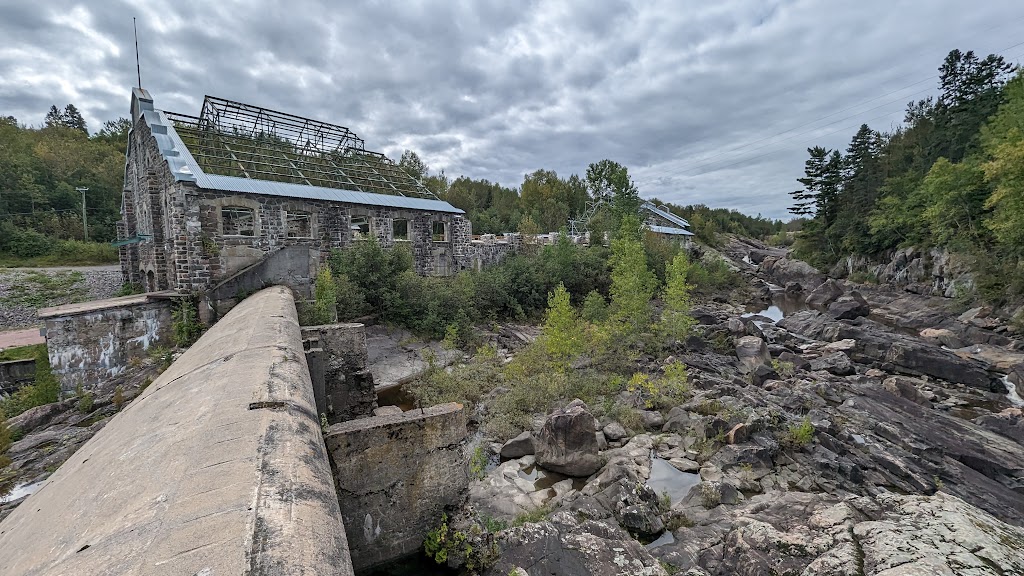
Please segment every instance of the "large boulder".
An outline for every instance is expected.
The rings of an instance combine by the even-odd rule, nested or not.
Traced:
[[[654,576],[665,576],[667,572],[642,544],[628,534],[612,518],[586,519],[587,513],[575,514],[569,511],[560,511],[552,516],[550,521],[528,524],[503,531],[497,541],[501,552],[496,564],[484,573],[488,576],[506,576],[510,574],[557,574],[567,576],[616,576],[624,574],[640,574]]]
[[[771,357],[768,351],[766,343],[761,338],[754,336],[745,336],[738,339],[736,346],[736,354],[740,361],[741,369],[746,373],[754,371],[757,366],[770,363]]]
[[[811,306],[827,307],[827,306],[843,295],[844,291],[841,285],[835,280],[830,278],[818,286],[810,292],[804,302]]]
[[[900,341],[892,344],[885,356],[885,361],[892,364],[898,370],[912,374],[926,375],[992,392],[992,379],[980,362],[962,358],[951,352],[932,346]]]
[[[869,315],[871,311],[870,305],[868,303],[859,292],[853,291],[848,295],[842,296],[827,306],[829,313],[837,319],[844,320],[850,320]]]
[[[598,444],[595,435],[595,419],[582,401],[575,400],[563,409],[557,410],[549,415],[534,442],[537,463],[543,468],[569,476],[580,477],[590,476],[600,468],[600,461],[598,457]]]
[[[900,376],[892,376],[884,380],[882,384],[885,389],[896,396],[900,396],[915,403],[928,408],[932,407],[931,401],[918,388],[925,383],[917,379]]]
[[[810,369],[813,371],[823,370],[837,376],[846,376],[855,374],[856,370],[850,358],[843,351],[838,351],[810,361]]]
[[[534,440],[532,433],[529,431],[525,431],[514,438],[507,441],[500,449],[500,457],[503,459],[511,459],[520,458],[527,455],[531,455],[535,453]]]

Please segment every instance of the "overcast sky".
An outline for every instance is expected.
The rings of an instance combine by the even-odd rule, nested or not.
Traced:
[[[643,196],[683,204],[700,203],[783,219],[810,145],[844,148],[861,122],[885,131],[899,125],[906,102],[936,93],[937,68],[950,48],[1000,54],[1017,63],[1024,54],[1024,3],[1020,0],[858,0],[582,1],[571,3],[507,1],[483,2],[228,1],[90,2],[0,0],[0,113],[37,126],[51,104],[75,103],[94,131],[106,120],[128,115],[130,88],[137,82],[131,16],[138,17],[143,86],[151,92],[157,108],[196,115],[206,93],[344,125],[362,135],[368,147],[397,158],[405,148],[416,150],[432,169],[519,186],[525,173],[541,168],[582,175],[589,163],[608,157],[627,165]]]

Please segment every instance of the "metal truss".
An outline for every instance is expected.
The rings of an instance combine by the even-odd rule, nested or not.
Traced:
[[[179,135],[200,167],[207,173],[382,194],[432,199],[437,197],[385,155],[365,149],[364,141],[348,128],[207,95],[199,117],[167,112]]]

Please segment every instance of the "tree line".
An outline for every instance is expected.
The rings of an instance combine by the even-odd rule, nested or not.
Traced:
[[[120,219],[121,192],[129,121],[123,118],[105,123],[99,131],[90,135],[85,121],[75,106],[69,103],[64,109],[52,105],[41,128],[23,125],[13,116],[0,116],[0,253],[26,258],[42,256],[56,248],[55,240],[85,240],[82,219],[82,194],[75,188],[88,188],[85,197],[89,239],[107,243],[116,237],[115,223]]]
[[[635,213],[642,201],[637,188],[623,164],[607,159],[590,164],[582,177],[574,173],[565,179],[552,170],[540,169],[525,175],[519,187],[506,187],[486,179],[477,180],[463,176],[451,180],[442,170],[434,174],[414,151],[406,150],[398,164],[440,198],[466,211],[476,234],[499,234],[509,232],[537,233],[558,231],[566,227],[570,219],[578,217],[586,210],[589,202],[600,200],[610,209],[597,211],[588,228],[595,234],[615,231],[623,215]],[[789,224],[759,216],[749,216],[729,208],[711,208],[703,204],[683,205],[662,202],[654,197],[653,202],[688,220],[694,233],[705,243],[718,244],[720,234],[730,233],[759,238],[767,238],[778,233],[799,228],[799,220]]]
[[[82,197],[76,188],[89,188],[85,195],[89,240],[108,243],[116,238],[116,223],[119,219],[127,138],[131,125],[126,117],[107,122],[93,134],[75,105],[51,106],[41,127],[24,125],[11,115],[0,119],[0,259],[41,257],[58,248],[56,241],[80,241],[85,239],[81,208]],[[563,177],[552,170],[540,169],[525,175],[519,187],[508,187],[486,179],[450,178],[442,171],[432,173],[415,152],[405,151],[399,164],[439,197],[466,211],[476,233],[537,232],[559,231],[586,211],[589,202],[602,200],[606,209],[599,210],[590,222],[590,231],[597,234],[616,230],[623,214],[635,213],[642,199],[625,165],[608,159],[590,164],[582,175]],[[705,242],[714,243],[721,232],[766,237],[783,229],[783,222],[747,216],[733,210],[702,205],[680,206],[671,204],[666,207],[690,221],[694,232]]]
[[[1024,83],[1024,75],[999,55],[978,56],[971,51],[951,50],[939,68],[939,97],[909,102],[902,125],[886,133],[862,125],[843,152],[818,146],[809,148],[800,190],[791,193],[794,202],[791,213],[808,219],[795,245],[798,256],[826,269],[844,256],[857,254],[884,259],[892,249],[909,246],[945,248],[965,256],[975,266],[977,296],[998,304],[1024,293],[1021,258],[1024,253]]]

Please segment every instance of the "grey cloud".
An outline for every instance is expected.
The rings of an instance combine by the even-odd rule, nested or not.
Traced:
[[[844,148],[861,120],[884,130],[900,120],[905,102],[935,91],[934,80],[832,117],[824,117],[932,75],[946,52],[955,46],[987,53],[1015,44],[1024,6],[1013,0],[965,4],[951,0],[930,2],[763,0],[629,2],[584,0],[521,3],[498,1],[348,2],[341,6],[321,0],[288,2],[175,1],[79,3],[61,0],[0,7],[0,113],[38,125],[50,104],[76,103],[94,130],[105,120],[127,114],[129,88],[136,83],[130,16],[138,16],[143,82],[161,108],[195,114],[207,93],[349,126],[367,140],[367,146],[397,156],[406,147],[417,150],[433,169],[514,185],[539,167],[562,174],[583,173],[589,163],[608,157],[629,166],[644,196],[680,203],[702,203],[783,218],[810,144]]]

